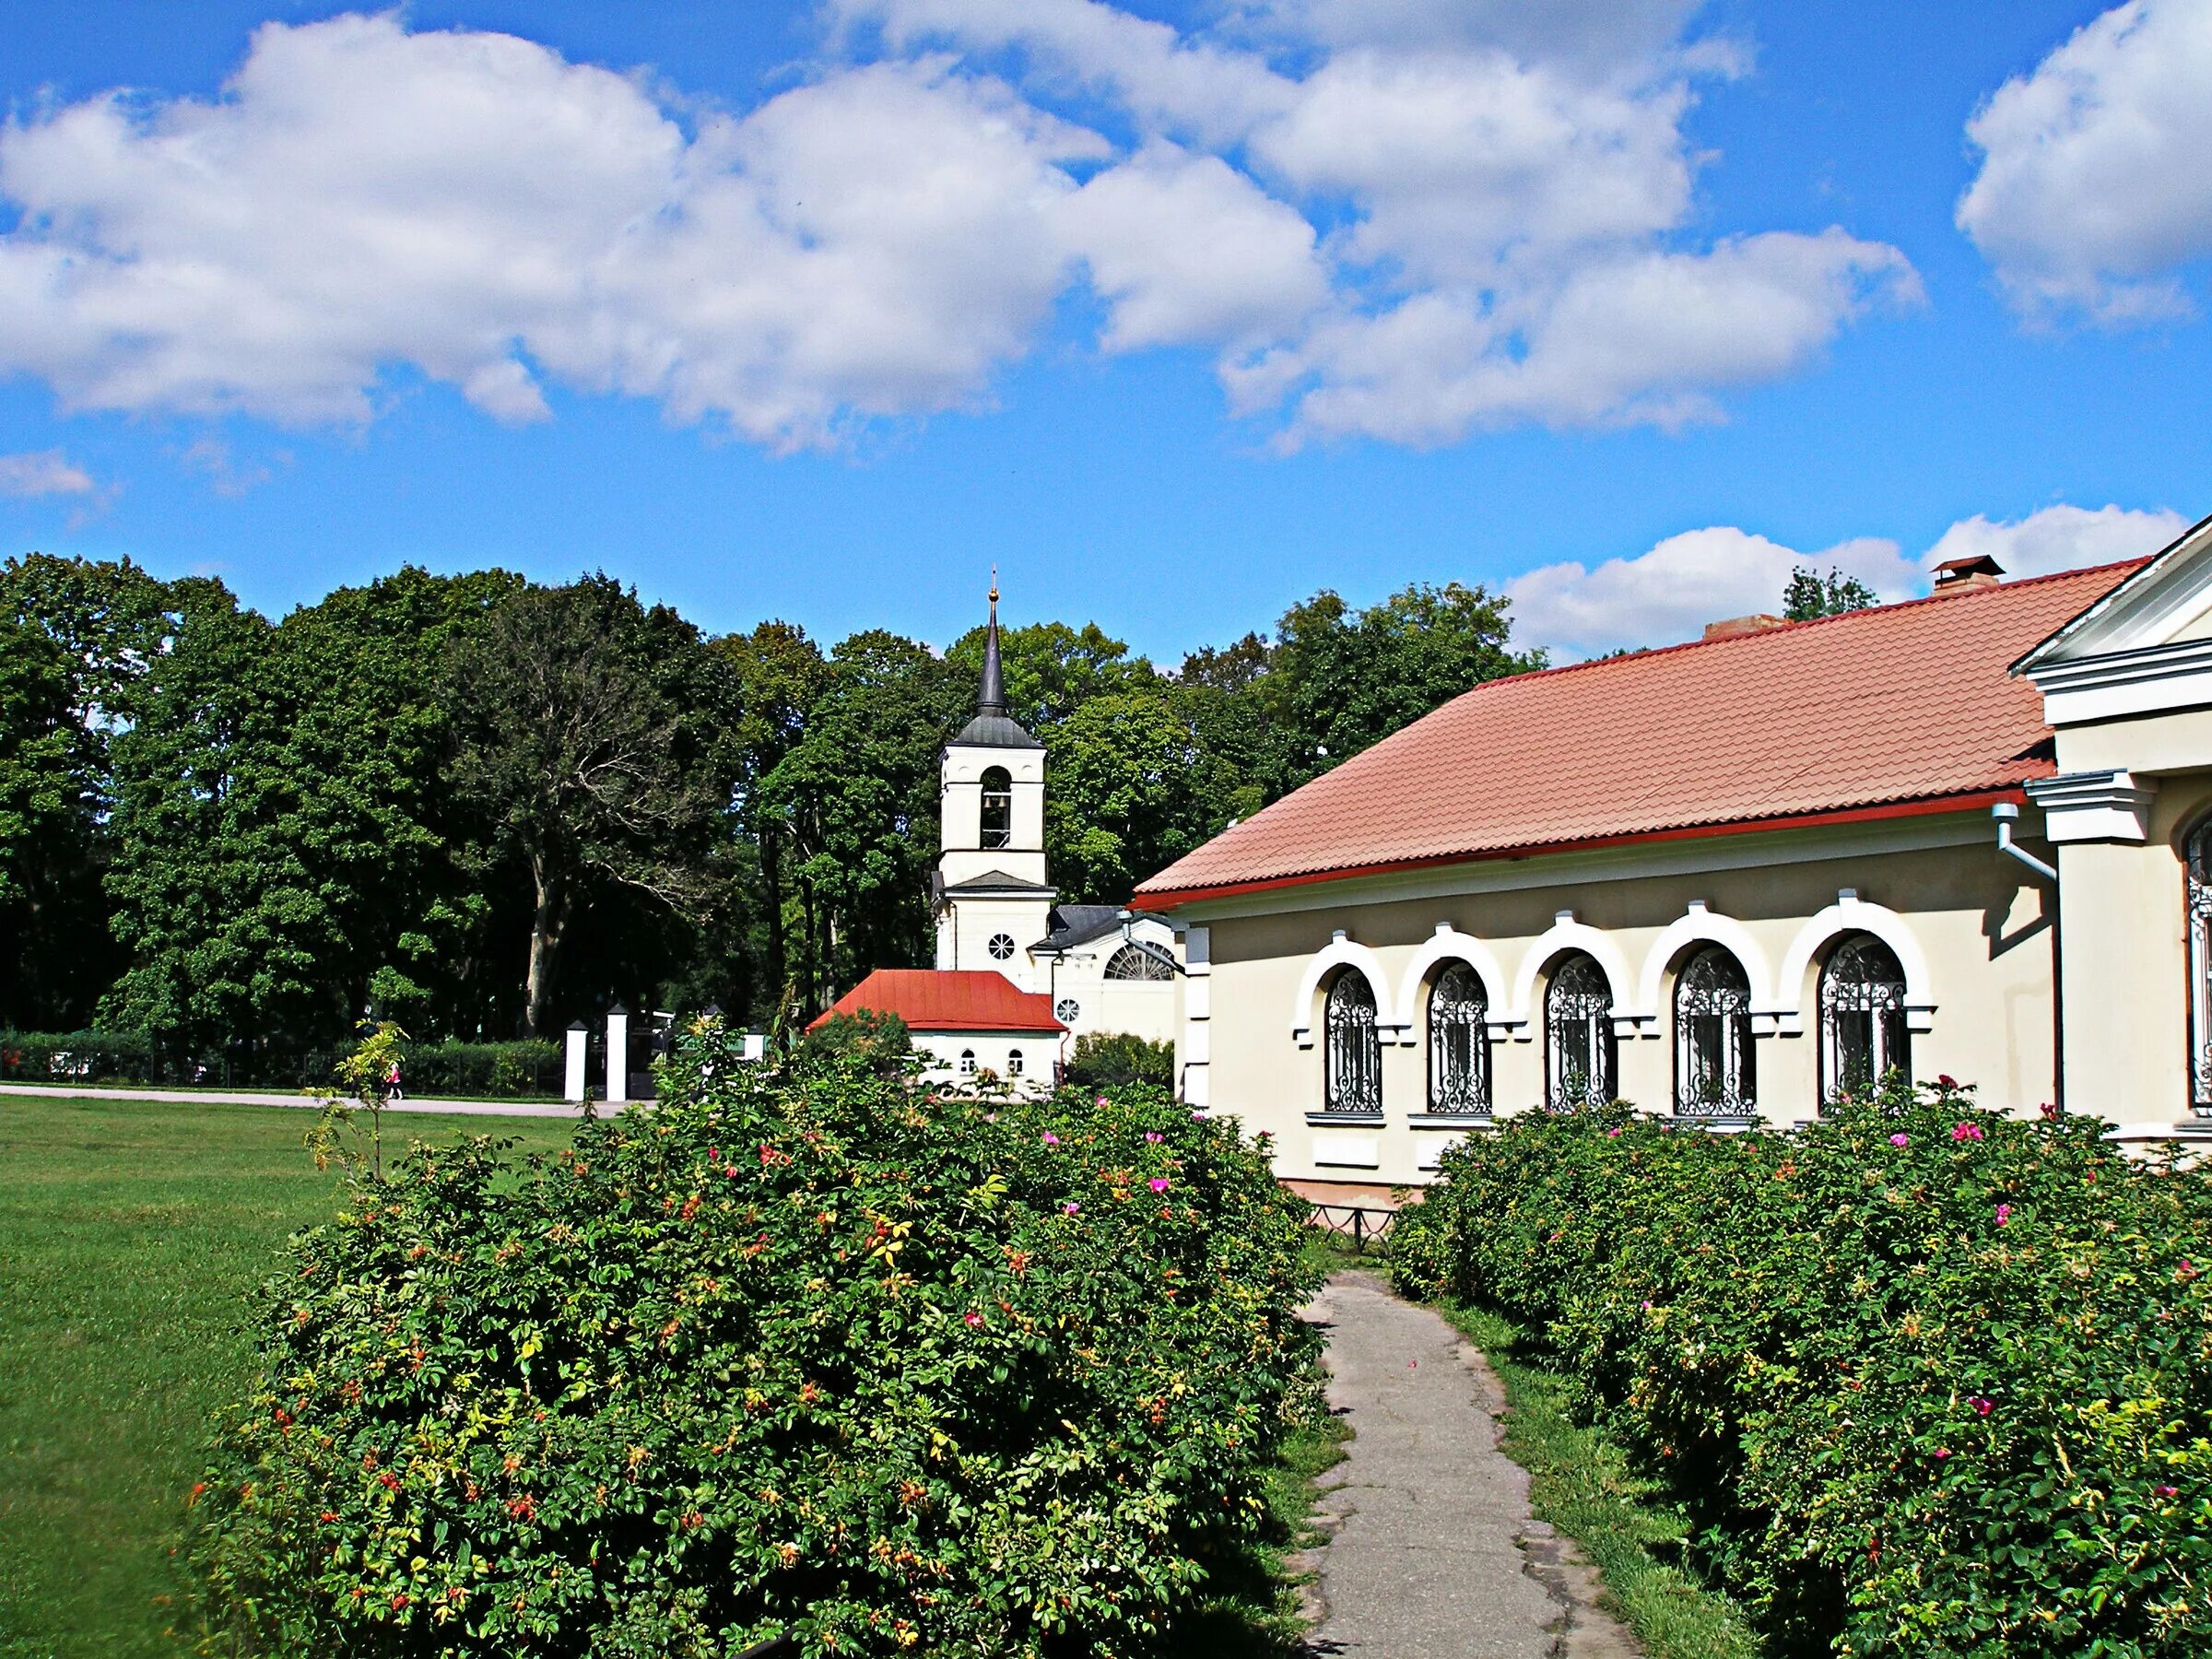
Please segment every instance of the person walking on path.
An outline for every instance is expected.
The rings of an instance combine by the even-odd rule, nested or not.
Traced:
[[[1502,1394],[1486,1361],[1436,1312],[1400,1300],[1371,1275],[1348,1271],[1334,1276],[1306,1314],[1327,1327],[1328,1399],[1354,1430],[1346,1459],[1324,1477],[1319,1520],[1332,1535],[1318,1554],[1320,1617],[1309,1651],[1323,1655],[1369,1655],[1375,1659],[1633,1659],[1641,1651],[1620,1623],[1597,1605],[1600,1583],[1569,1542],[1531,1513],[1527,1475],[1498,1448]]]

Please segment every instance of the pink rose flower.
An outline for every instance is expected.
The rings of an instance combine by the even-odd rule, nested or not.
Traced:
[[[1992,1414],[1994,1402],[1984,1396],[1976,1395],[1970,1398],[1966,1403],[1981,1416],[1985,1418]]]
[[[1153,1177],[1149,1182],[1150,1189],[1156,1194],[1161,1194],[1167,1191],[1170,1183],[1166,1177]]]
[[[1951,1138],[1956,1142],[1973,1140],[1978,1141],[1984,1138],[1983,1131],[1980,1125],[1971,1122],[1961,1122],[1955,1126],[1951,1133]]]
[[[1147,1132],[1143,1137],[1147,1144],[1159,1144],[1163,1137],[1159,1132]]]
[[[1940,1461],[1947,1459],[1951,1454],[1948,1449],[1937,1449],[1935,1454],[1936,1458]]]
[[[2161,1499],[2169,1499],[2178,1495],[2178,1488],[2169,1485],[2161,1485],[2155,1488],[2155,1494]]]
[[[1053,1132],[1047,1131],[1042,1134],[1042,1143],[1048,1146],[1056,1146],[1060,1143],[1059,1138]]]
[[[1109,1103],[1108,1097],[1101,1094],[1096,1098],[1096,1105],[1102,1108],[1108,1106]]]
[[[1079,1212],[1080,1206],[1078,1203],[1070,1201],[1064,1204],[1062,1207],[1064,1215],[1074,1217]]]
[[[1204,1110],[1194,1110],[1191,1114],[1193,1121],[1205,1121],[1208,1115]]]
[[[964,1315],[964,1323],[971,1328],[981,1328],[983,1324],[983,1319],[980,1312],[971,1311]]]
[[[1902,1133],[1892,1134],[1888,1141],[1892,1146],[1902,1147],[1909,1145],[1909,1136]]]
[[[2013,1207],[2007,1203],[2000,1203],[1995,1209],[1994,1215],[1995,1224],[2001,1227],[2007,1225]]]

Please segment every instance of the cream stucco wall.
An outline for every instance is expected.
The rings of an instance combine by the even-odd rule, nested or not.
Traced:
[[[2183,841],[2212,809],[2212,710],[2183,710],[2060,729],[2056,753],[2062,773],[2128,772],[2136,783],[2155,790],[2143,823],[2144,840],[2092,840],[2060,845],[2064,1089],[2069,1108],[2098,1111],[2131,1135],[2159,1135],[2188,1120],[2190,1105],[2190,982]]]
[[[912,1037],[916,1050],[926,1057],[922,1079],[926,1082],[961,1087],[996,1084],[1024,1093],[1041,1093],[1053,1086],[1056,1034],[1038,1032],[1006,1033],[954,1033],[917,1032]],[[963,1055],[973,1055],[973,1068],[963,1068]],[[1020,1070],[1015,1071],[1015,1056],[1020,1055]]]
[[[1534,1107],[1542,1100],[1545,1054],[1541,1011],[1546,968],[1566,943],[1590,947],[1615,979],[1621,1093],[1649,1111],[1671,1111],[1675,1048],[1671,1015],[1674,968],[1703,938],[1727,943],[1744,961],[1754,993],[1759,1108],[1770,1122],[1800,1120],[1817,1111],[1818,1064],[1817,979],[1826,943],[1862,925],[1892,939],[1912,981],[1914,1073],[1947,1073],[1977,1085],[1986,1104],[2024,1114],[2056,1097],[2053,896],[2045,883],[1997,852],[1985,810],[1784,834],[1718,836],[1535,860],[1495,861],[1192,905],[1180,913],[1194,929],[1179,1067],[1189,1098],[1275,1135],[1278,1172],[1289,1178],[1415,1183],[1459,1131],[1416,1126],[1426,1107],[1425,998],[1442,960],[1472,957],[1489,983],[1493,1100],[1500,1115]],[[1307,1122],[1322,1104],[1321,1003],[1326,963],[1342,959],[1371,974],[1384,1030],[1382,1124],[1341,1129]],[[1439,927],[1475,942],[1438,941]]]

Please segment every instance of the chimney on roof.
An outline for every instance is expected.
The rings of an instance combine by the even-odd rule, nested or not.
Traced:
[[[1785,619],[1770,614],[1760,613],[1715,621],[1705,625],[1701,638],[1707,641],[1752,633],[1784,625]]]
[[[1945,561],[1936,567],[1934,575],[1934,591],[1937,594],[1998,585],[2005,571],[1994,558],[1983,555],[1961,558]]]

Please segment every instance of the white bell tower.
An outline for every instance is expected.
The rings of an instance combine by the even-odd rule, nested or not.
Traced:
[[[977,713],[943,751],[941,761],[941,851],[935,885],[938,970],[998,970],[1027,991],[1045,988],[1029,950],[1047,935],[1054,891],[1048,884],[1043,845],[1045,747],[1008,715],[1004,688],[994,577]]]

